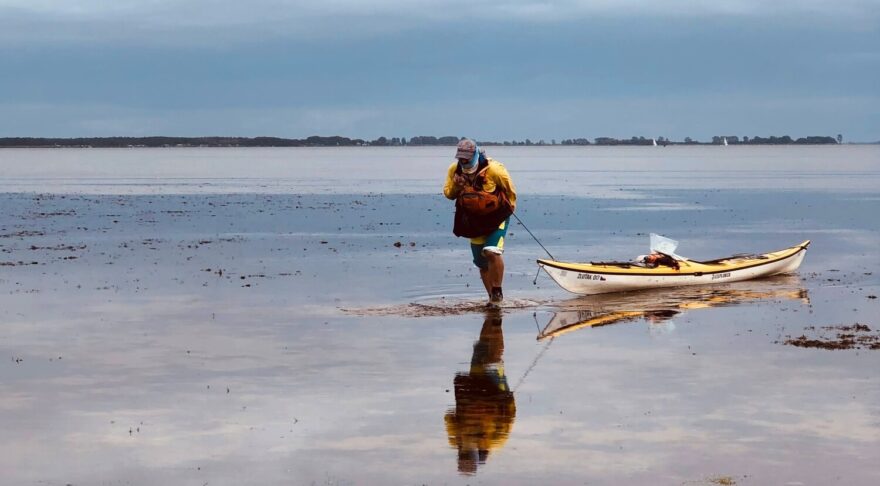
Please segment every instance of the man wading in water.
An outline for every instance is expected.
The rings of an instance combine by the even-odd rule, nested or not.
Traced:
[[[505,236],[509,223],[509,217],[514,212],[516,201],[515,188],[506,169],[500,162],[487,158],[484,151],[478,148],[473,140],[463,139],[458,144],[455,162],[450,165],[444,187],[444,196],[455,201],[455,215],[453,233],[457,236],[470,238],[474,264],[480,269],[480,275],[489,297],[488,307],[499,308],[503,299],[502,284],[504,268],[502,256]]]

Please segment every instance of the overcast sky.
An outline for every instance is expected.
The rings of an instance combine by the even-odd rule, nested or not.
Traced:
[[[366,138],[423,135],[463,135],[485,140],[589,138],[634,136],[707,139],[714,135],[843,135],[846,141],[880,141],[880,0],[736,0],[715,2],[688,0],[517,1],[449,0],[247,0],[0,0],[0,136],[227,135],[301,137],[318,134]]]

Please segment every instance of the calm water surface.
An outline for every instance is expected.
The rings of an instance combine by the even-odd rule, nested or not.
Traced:
[[[519,224],[512,227],[507,244],[505,292],[512,304],[499,315],[457,311],[483,299],[466,242],[451,236],[452,205],[438,194],[451,148],[26,150],[0,150],[0,431],[0,484],[725,484],[877,484],[880,480],[880,351],[803,349],[781,344],[821,326],[862,323],[880,331],[880,241],[880,146],[827,147],[489,148],[489,154],[506,163],[521,193],[519,215],[554,255],[563,260],[628,259],[647,250],[647,233],[659,232],[682,241],[678,252],[697,259],[780,249],[810,238],[813,242],[798,275],[714,287],[574,298],[534,271],[543,252]],[[411,303],[436,305],[444,312],[414,312]]]
[[[6,191],[130,194],[183,193],[244,193],[343,194],[369,192],[417,194],[437,194],[438,176],[452,160],[453,149],[444,147],[376,148],[280,148],[240,149],[235,148],[133,149],[6,149],[0,152],[1,190]],[[873,191],[879,184],[877,169],[880,148],[876,145],[847,146],[731,147],[490,147],[488,153],[516,173],[517,188],[523,193],[599,197],[632,197],[633,190],[664,188],[708,188],[860,190]]]

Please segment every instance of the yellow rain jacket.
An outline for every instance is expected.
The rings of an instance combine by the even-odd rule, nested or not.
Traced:
[[[494,192],[498,186],[504,191],[510,203],[515,209],[516,201],[516,190],[508,172],[503,164],[491,158],[488,158],[485,181],[482,189],[486,192]],[[444,194],[448,199],[453,200],[457,198],[461,192],[461,188],[454,183],[454,177],[459,163],[456,161],[451,164],[449,168],[443,190]]]
[[[499,189],[504,193],[511,206],[511,212],[515,211],[516,201],[516,190],[508,172],[502,163],[488,157],[486,167],[477,173],[472,175],[462,174],[467,180],[472,181],[477,177],[483,176],[483,183],[480,189],[488,193],[492,193]],[[457,160],[449,166],[446,179],[443,190],[445,197],[452,200],[458,198],[462,191],[463,187],[455,183],[454,180],[458,166]],[[486,239],[485,235],[471,238],[471,244],[483,244]],[[500,227],[505,224],[502,220]]]

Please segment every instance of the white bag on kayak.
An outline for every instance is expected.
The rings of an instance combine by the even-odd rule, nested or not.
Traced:
[[[650,233],[650,250],[653,252],[657,252],[666,254],[678,260],[686,260],[686,258],[680,256],[675,253],[675,251],[679,243],[675,240],[654,233]]]

